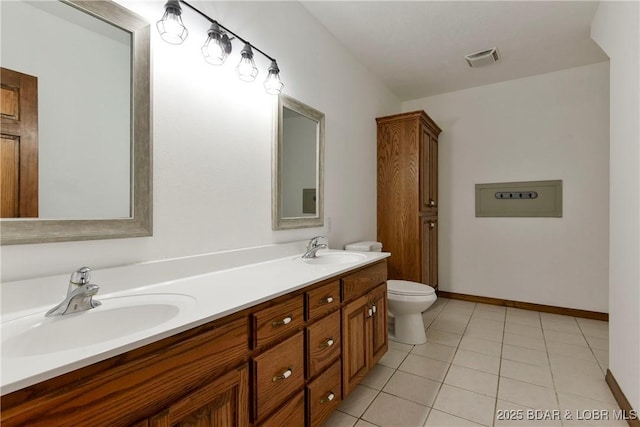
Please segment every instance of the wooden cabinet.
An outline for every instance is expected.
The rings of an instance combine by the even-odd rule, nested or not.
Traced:
[[[321,375],[307,386],[307,406],[308,410],[307,423],[307,427],[320,427],[324,422],[338,406],[341,401],[341,370],[340,361],[338,360]]]
[[[437,289],[438,281],[438,221],[437,217],[423,217],[421,230],[422,240],[422,259],[423,277],[426,278],[426,283]]]
[[[425,241],[424,218],[428,217],[437,223],[438,207],[438,136],[441,130],[423,110],[384,117],[377,118],[377,163],[378,167],[377,186],[377,238],[383,245],[384,250],[392,253],[388,263],[388,278],[413,281],[427,284],[437,289],[437,233],[431,233],[429,242]]]
[[[385,284],[379,286],[370,293],[370,305],[372,309],[371,324],[371,351],[370,366],[374,366],[386,352],[388,348],[388,340],[387,319],[388,315],[387,306],[387,288]]]
[[[306,328],[306,334],[307,380],[316,376],[340,356],[341,340],[341,327],[340,311],[336,311]]]
[[[260,310],[252,314],[254,335],[254,348],[257,348],[282,337],[289,335],[292,331],[296,331],[304,323],[303,312],[303,300],[302,295],[298,295]]]
[[[288,426],[292,427],[297,426],[304,426],[305,420],[305,404],[304,391],[301,390],[300,392],[290,399],[272,415],[264,421],[257,424],[258,427],[279,427]]]
[[[332,311],[340,307],[340,280],[335,280],[307,292],[305,292],[305,298],[307,310],[307,319],[313,319]]]
[[[192,393],[173,403],[166,409],[151,418],[147,422],[139,423],[138,426],[159,427],[187,426],[208,427],[226,426],[231,427],[243,427],[249,424],[247,408],[249,395],[248,384],[248,370],[245,363],[243,366],[224,375]]]
[[[296,391],[301,390],[305,383],[304,374],[304,356],[303,333],[299,332],[292,337],[259,355],[252,359],[253,385],[254,394],[253,403],[253,420],[255,421],[263,418],[279,406]]]
[[[349,394],[364,377],[386,351],[388,347],[386,281],[364,295],[345,305],[342,312],[343,347],[342,352],[343,388],[343,399]]]
[[[235,319],[221,319],[183,333],[49,380],[12,393],[2,396],[2,427],[23,425],[36,426],[67,425],[129,425],[159,413],[184,397],[199,390],[207,390],[207,386],[242,364],[248,352],[248,318],[241,314]],[[245,404],[241,409],[246,413],[248,409]],[[193,410],[203,407],[199,402]],[[233,406],[230,402],[227,407]]]
[[[348,393],[387,350],[386,312],[386,261],[379,262],[309,286],[165,339],[3,396],[1,418],[2,426],[98,425],[148,427],[196,426],[200,427],[267,426],[320,426]]]

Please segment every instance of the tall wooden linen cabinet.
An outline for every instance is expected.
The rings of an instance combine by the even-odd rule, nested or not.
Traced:
[[[388,278],[424,283],[437,290],[438,284],[438,137],[441,130],[423,110],[377,118],[377,239],[382,242],[384,251],[392,253],[388,261]]]

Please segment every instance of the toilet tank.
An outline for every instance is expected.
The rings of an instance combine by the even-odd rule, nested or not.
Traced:
[[[382,252],[382,243],[374,241],[359,241],[361,242],[356,242],[345,245],[345,250],[353,251],[366,252]]]

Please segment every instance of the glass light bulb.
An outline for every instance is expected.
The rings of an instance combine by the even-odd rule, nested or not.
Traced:
[[[241,58],[240,62],[236,68],[237,73],[239,77],[243,81],[250,82],[254,81],[258,73],[258,70],[253,60],[253,53],[250,45],[247,42],[241,52]]]
[[[205,60],[207,62],[214,65],[220,65],[224,63],[228,55],[220,39],[213,36],[209,36],[209,37],[203,46],[201,50]]]
[[[264,85],[266,92],[273,95],[276,95],[282,92],[284,85],[280,79],[279,74],[279,70],[275,61],[272,61],[271,66],[269,67],[267,79],[265,80]]]
[[[188,31],[183,23],[179,12],[172,8],[168,7],[165,12],[162,19],[158,21],[156,25],[162,39],[168,43],[176,45],[183,43],[188,35]]]

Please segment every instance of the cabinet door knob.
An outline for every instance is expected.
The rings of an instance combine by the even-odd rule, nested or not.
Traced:
[[[334,301],[334,298],[332,296],[328,296],[323,298],[318,302],[321,304],[328,304]]]
[[[293,315],[291,314],[279,321],[274,321],[272,322],[272,326],[275,327],[289,324],[293,319]]]
[[[373,310],[372,308],[368,308],[368,317],[371,317],[373,314]]]
[[[374,306],[373,304],[372,309],[373,314],[376,314],[377,310],[377,308],[375,304]]]
[[[429,202],[429,206],[434,207],[432,206],[436,206],[436,202],[432,199],[430,199]]]
[[[292,369],[289,367],[282,373],[278,375],[272,377],[272,382],[276,382],[282,380],[284,380],[290,377],[292,373]]]
[[[332,336],[318,346],[322,349],[332,346],[335,342]]]
[[[436,224],[434,221],[430,221],[429,224],[430,228],[435,228]]]
[[[321,398],[320,402],[321,404],[328,403],[335,399],[335,393],[331,391],[325,396],[326,397]]]

